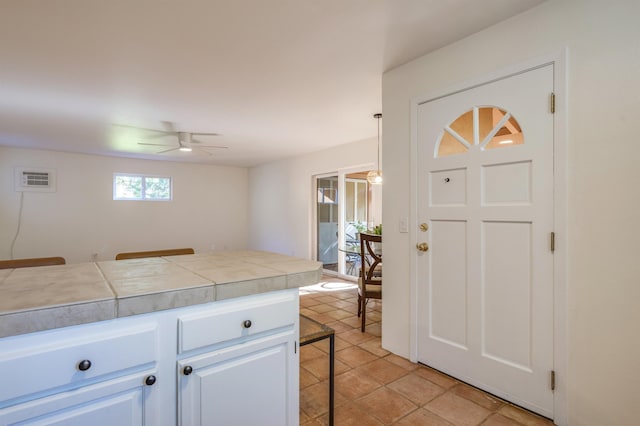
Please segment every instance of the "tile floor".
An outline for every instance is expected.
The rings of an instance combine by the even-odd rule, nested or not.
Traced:
[[[300,312],[335,329],[335,415],[334,422],[335,426],[400,425],[484,425],[488,426],[517,425],[529,426],[552,425],[551,421],[530,413],[420,364],[414,364],[381,348],[381,318],[382,302],[373,300],[368,303],[366,333],[361,333],[359,327],[360,321],[357,315],[357,287],[352,283],[325,276],[322,283],[300,289]],[[300,358],[300,424],[307,426],[328,425],[328,360],[329,340],[325,340],[301,347]]]

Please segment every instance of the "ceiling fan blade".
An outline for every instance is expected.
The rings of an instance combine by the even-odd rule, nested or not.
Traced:
[[[168,147],[172,145],[162,144],[148,143],[142,142],[138,142],[138,145],[155,146],[163,146]]]
[[[210,145],[203,145],[203,142],[199,140],[193,139],[191,140],[192,144],[197,144],[198,147],[204,147],[220,149],[227,149],[230,148],[226,146]]]
[[[158,139],[176,135],[176,133],[175,133],[161,132],[163,133],[158,133],[150,135],[146,135],[142,137],[145,139]]]
[[[200,152],[206,153],[209,156],[214,156],[214,154],[199,146],[193,146],[194,149]]]
[[[230,148],[226,146],[221,146],[203,145],[195,145],[196,147],[201,148],[218,149],[226,150]]]
[[[112,124],[112,126],[127,129],[139,130],[149,132],[160,133],[163,135],[171,135],[175,133],[176,132],[171,131],[167,131],[154,129],[150,129],[133,126],[117,124]]]
[[[220,136],[220,134],[218,133],[191,133],[191,135],[196,136]]]
[[[177,148],[173,148],[157,152],[159,154],[173,151],[181,149],[179,147]]]

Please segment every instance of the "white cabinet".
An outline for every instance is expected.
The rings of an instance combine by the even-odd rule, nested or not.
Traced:
[[[145,380],[150,375],[142,374],[134,374],[94,385],[90,385],[74,390],[61,392],[42,398],[16,405],[3,410],[0,419],[0,425],[11,425],[15,424],[26,425],[103,426],[121,426],[153,424],[149,421],[145,422],[145,400],[151,398],[152,387],[145,384]]]
[[[295,338],[292,331],[261,339],[249,343],[235,346],[179,361],[179,398],[180,426],[199,425],[207,426],[218,425],[271,425],[278,426],[298,424],[297,404],[292,403],[292,390],[297,394],[297,374],[293,377],[290,366],[295,364],[294,355]]]
[[[265,297],[250,299],[222,304],[210,312],[200,312],[180,317],[179,338],[180,358],[178,362],[178,388],[179,426],[207,426],[220,425],[228,426],[259,425],[272,426],[297,425],[299,420],[298,401],[299,397],[297,340],[298,336],[298,293],[280,292]]]
[[[150,426],[273,425],[297,425],[299,400],[299,355],[297,349],[299,330],[298,289],[290,289],[148,314],[0,339],[0,426],[19,425],[109,426],[146,425]]]
[[[157,323],[148,320],[128,319],[123,321],[99,323],[13,337],[0,340],[0,425],[24,424],[33,425],[143,425],[146,415],[147,425],[154,417],[157,401],[154,390],[157,354]]]

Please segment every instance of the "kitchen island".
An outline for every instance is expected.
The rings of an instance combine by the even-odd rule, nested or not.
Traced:
[[[0,425],[24,422],[38,424],[137,424],[160,425],[257,424],[294,425],[298,420],[298,287],[319,282],[322,268],[320,263],[272,253],[253,251],[230,251],[180,256],[77,264],[0,271]]]

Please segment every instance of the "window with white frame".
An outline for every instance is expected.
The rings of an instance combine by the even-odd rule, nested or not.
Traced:
[[[113,180],[113,200],[131,200],[154,201],[170,201],[172,198],[172,181],[171,177],[154,176],[138,174],[114,173]]]

